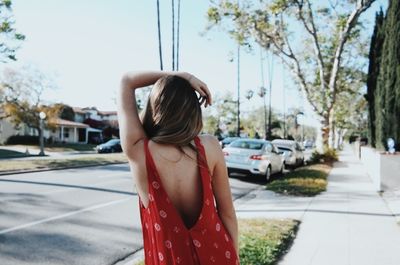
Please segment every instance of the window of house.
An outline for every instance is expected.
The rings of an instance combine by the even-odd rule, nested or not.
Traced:
[[[64,138],[69,138],[69,128],[64,128]]]

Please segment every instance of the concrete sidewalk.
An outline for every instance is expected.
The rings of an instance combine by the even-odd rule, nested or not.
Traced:
[[[238,217],[294,218],[302,221],[297,237],[289,252],[279,264],[285,265],[400,265],[400,226],[396,224],[396,220],[385,201],[378,193],[374,191],[372,183],[361,164],[348,148],[340,154],[340,162],[335,163],[334,167],[329,176],[329,184],[326,192],[314,198],[296,198],[276,195],[272,192],[264,190],[258,190],[235,202]]]

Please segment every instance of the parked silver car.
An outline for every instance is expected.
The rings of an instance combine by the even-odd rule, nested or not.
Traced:
[[[303,149],[297,141],[291,140],[280,139],[276,139],[271,142],[278,148],[278,151],[284,154],[283,155],[285,160],[285,166],[292,166],[290,167],[300,166],[304,164],[304,156]]]
[[[227,167],[229,172],[235,172],[247,174],[262,175],[269,181],[271,175],[275,173],[282,172],[284,168],[284,161],[283,156],[280,155],[276,147],[269,141],[258,139],[245,139],[241,138],[232,142],[232,143],[223,149],[224,154]]]
[[[232,142],[238,139],[240,139],[240,137],[228,137],[224,138],[221,142],[220,140],[220,144],[221,148],[223,148],[230,144]]]

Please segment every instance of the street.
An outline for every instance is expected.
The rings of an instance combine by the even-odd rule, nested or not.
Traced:
[[[111,265],[132,253],[142,245],[142,239],[137,194],[133,192],[134,188],[127,164],[101,166],[0,176],[0,265],[47,264]],[[263,182],[253,178],[249,182],[244,178],[229,178],[234,198],[238,198],[259,186]]]

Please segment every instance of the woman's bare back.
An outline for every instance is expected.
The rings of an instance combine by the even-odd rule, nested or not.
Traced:
[[[163,186],[168,195],[169,198],[177,210],[181,217],[187,227],[193,226],[198,218],[202,207],[202,186],[201,179],[198,168],[196,152],[188,147],[183,148],[184,154],[176,147],[169,145],[162,145],[149,141],[149,148],[154,160],[155,164]]]

